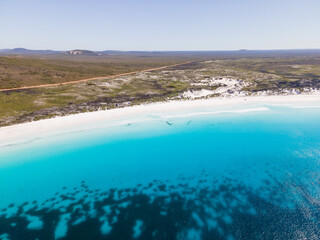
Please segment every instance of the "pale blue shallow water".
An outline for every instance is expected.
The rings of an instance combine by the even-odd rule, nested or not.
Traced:
[[[0,167],[0,239],[302,239],[318,239],[320,235],[319,211],[320,207],[320,108],[293,108],[282,106],[267,106],[270,110],[244,113],[225,113],[210,115],[175,118],[168,120],[155,119],[151,121],[129,124],[124,126],[71,133],[11,146],[4,147],[1,152]]]

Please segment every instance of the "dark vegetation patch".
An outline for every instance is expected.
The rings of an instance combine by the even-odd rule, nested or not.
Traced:
[[[296,198],[288,195],[293,194],[281,184],[272,187],[268,184],[256,192],[245,185],[231,179],[225,179],[220,184],[215,181],[208,177],[202,177],[196,188],[191,186],[186,182],[175,185],[168,185],[168,182],[157,181],[144,185],[140,184],[132,188],[103,190],[97,189],[91,190],[83,181],[77,191],[70,191],[63,189],[61,194],[46,200],[43,205],[35,201],[18,205],[16,213],[6,216],[10,208],[5,208],[0,214],[0,236],[5,233],[11,240],[48,239],[54,239],[58,225],[64,217],[67,233],[60,239],[169,239],[267,239],[301,239],[302,235],[306,239],[316,239],[320,238],[319,223],[319,207],[316,203],[307,201],[309,193],[304,186],[298,186],[304,193]],[[37,217],[42,224],[37,228],[30,228],[28,216]],[[140,229],[134,230],[138,220],[141,224]],[[290,203],[296,206],[289,208],[284,206]],[[264,194],[269,195],[270,199],[261,196]],[[293,200],[302,199],[297,202],[289,202]],[[63,208],[58,204],[64,204]]]

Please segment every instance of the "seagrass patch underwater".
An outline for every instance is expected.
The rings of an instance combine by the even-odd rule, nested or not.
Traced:
[[[1,152],[0,167],[0,239],[184,239],[320,239],[320,165],[320,108],[294,108],[269,105],[266,111],[231,112],[225,113],[165,118],[154,116],[150,122],[135,122],[110,129],[101,129],[56,136],[51,139],[40,139],[15,146],[10,146]]]

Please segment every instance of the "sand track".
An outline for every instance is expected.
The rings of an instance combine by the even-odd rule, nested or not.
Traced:
[[[37,85],[20,87],[14,88],[4,89],[0,89],[0,92],[6,92],[11,91],[28,89],[39,88],[49,87],[65,85],[78,83],[96,80],[107,79],[113,78],[116,77],[125,76],[134,74],[139,73],[154,71],[168,68],[187,64],[194,62],[195,61],[189,61],[187,62],[177,64],[169,65],[168,65],[160,67],[147,69],[143,70],[124,73],[113,75],[101,77],[97,77],[84,79],[72,81],[64,82],[60,83],[48,84]]]

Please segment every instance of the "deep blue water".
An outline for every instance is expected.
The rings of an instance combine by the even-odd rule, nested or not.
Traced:
[[[298,108],[267,106],[270,110],[244,113],[227,113],[166,119],[155,118],[151,121],[134,123],[112,128],[101,128],[40,139],[14,146],[2,147],[0,161],[0,239],[196,239],[320,239],[320,211],[320,108]]]

